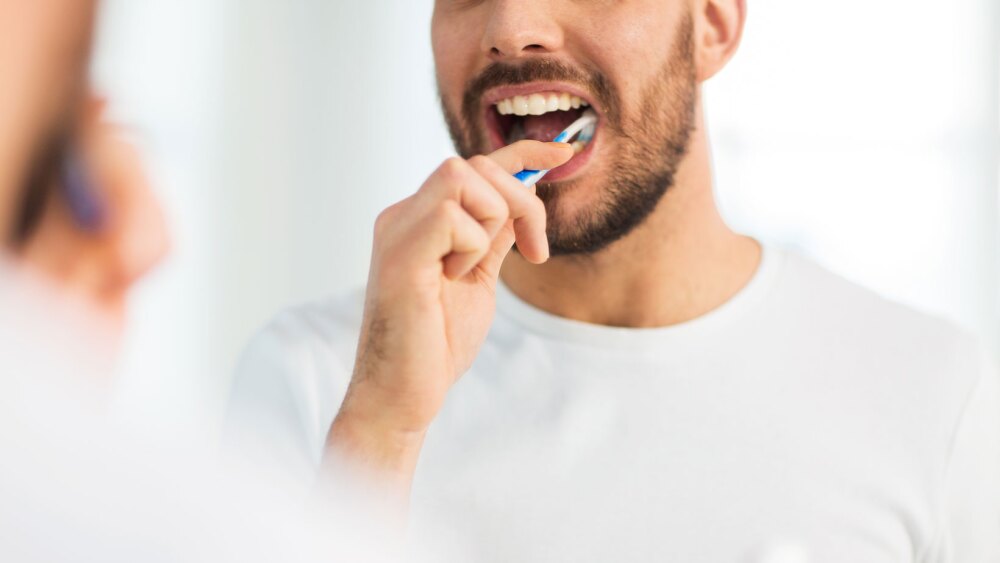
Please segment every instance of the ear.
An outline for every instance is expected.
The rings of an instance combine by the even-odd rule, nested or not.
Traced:
[[[695,0],[694,4],[695,10],[693,14],[695,34],[693,38],[696,58],[698,81],[702,82],[709,79],[722,69],[735,53],[742,37],[746,16],[746,0]]]

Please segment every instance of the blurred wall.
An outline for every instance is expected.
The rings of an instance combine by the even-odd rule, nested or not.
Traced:
[[[323,0],[300,0],[292,2],[243,2],[235,14],[237,31],[229,50],[226,103],[222,117],[226,125],[223,167],[227,180],[220,187],[230,209],[221,220],[227,256],[227,280],[253,280],[229,285],[224,299],[224,315],[243,342],[249,328],[259,326],[281,306],[350,289],[365,283],[373,220],[380,210],[415,190],[451,149],[437,106],[429,48],[429,1],[330,2]]]
[[[224,127],[219,115],[224,103],[224,52],[230,41],[232,4],[213,0],[102,0],[92,70],[96,90],[108,96],[110,117],[127,127],[128,133],[141,150],[151,180],[165,208],[172,233],[171,256],[140,285],[131,303],[129,336],[126,345],[120,388],[122,405],[144,411],[158,410],[163,424],[188,425],[193,431],[204,427],[205,413],[218,409],[233,351],[219,345],[236,329],[222,318],[218,305],[218,285],[225,285],[219,217],[228,214],[219,187],[224,180],[220,157]]]
[[[1000,4],[996,0],[912,1],[815,3],[780,0],[750,3],[750,19],[743,45],[732,66],[709,84],[707,102],[716,149],[717,184],[723,210],[735,227],[798,247],[828,267],[891,298],[952,319],[976,331],[997,351],[1000,337],[998,307],[998,172],[1000,165]]]
[[[282,307],[364,284],[373,219],[382,208],[414,191],[451,149],[437,104],[429,42],[430,0],[368,0],[360,3],[317,0],[107,0],[95,68],[98,83],[113,97],[116,114],[134,125],[174,224],[176,254],[138,294],[123,395],[126,400],[168,406],[178,399],[219,411],[235,358],[248,336]],[[714,142],[718,193],[725,216],[739,229],[799,249],[834,270],[897,300],[951,318],[998,344],[998,176],[1000,169],[1000,8],[995,0],[805,3],[794,0],[752,1],[744,44],[731,65],[705,89],[710,134]]]

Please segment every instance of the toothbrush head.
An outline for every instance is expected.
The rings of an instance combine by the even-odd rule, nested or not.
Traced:
[[[588,109],[580,117],[558,135],[552,141],[572,144],[576,153],[581,152],[586,145],[593,137],[597,122],[597,114]],[[536,183],[547,174],[549,170],[524,170],[513,175],[525,185],[530,186]]]
[[[580,132],[576,139],[577,142],[581,142],[585,144],[590,142],[593,138],[596,128],[596,121],[588,125]]]
[[[577,154],[583,151],[592,139],[595,133],[597,121],[597,116],[592,110],[588,110],[564,132],[565,136],[565,142],[570,143]]]
[[[588,109],[575,121],[553,140],[557,142],[588,141],[592,139],[597,122],[597,115],[593,111]]]

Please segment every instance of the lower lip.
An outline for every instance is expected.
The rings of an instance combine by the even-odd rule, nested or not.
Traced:
[[[600,128],[598,123],[592,138],[580,153],[575,155],[570,161],[563,165],[549,171],[545,176],[542,181],[547,182],[554,182],[562,180],[568,180],[578,175],[582,175],[584,167],[589,163],[591,159],[599,140]]]
[[[598,144],[601,133],[601,125],[598,121],[592,138],[581,152],[573,157],[565,164],[549,171],[543,178],[542,182],[550,183],[562,180],[569,180],[582,173],[586,165],[590,162]],[[488,129],[490,133],[490,140],[494,151],[507,145],[501,136],[494,116],[490,116],[494,121],[488,124]]]

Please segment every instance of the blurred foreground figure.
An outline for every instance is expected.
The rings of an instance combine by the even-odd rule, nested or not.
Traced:
[[[716,206],[700,86],[723,68],[738,49],[747,10],[744,0],[647,0],[578,2],[566,0],[436,0],[431,26],[441,104],[458,153],[377,219],[367,291],[293,309],[279,317],[251,343],[239,369],[233,405],[257,439],[297,432],[298,440],[280,442],[329,482],[342,482],[345,474],[366,474],[423,529],[430,513],[447,519],[451,550],[463,561],[886,562],[1000,561],[1000,410],[996,374],[975,340],[948,323],[902,307],[834,275],[804,257],[730,230]],[[598,118],[595,135],[571,145],[547,142],[590,110]],[[535,191],[512,178],[523,169],[552,169]]]
[[[301,490],[290,494],[277,464],[251,468],[218,458],[205,444],[187,442],[178,444],[145,428],[123,428],[115,422],[108,405],[129,288],[166,254],[165,224],[134,153],[101,118],[102,103],[89,96],[86,83],[87,58],[95,6],[88,0],[0,0],[0,363],[0,562],[99,561],[331,561],[313,524],[332,516],[303,506]],[[351,561],[349,546],[341,538],[335,552]]]

